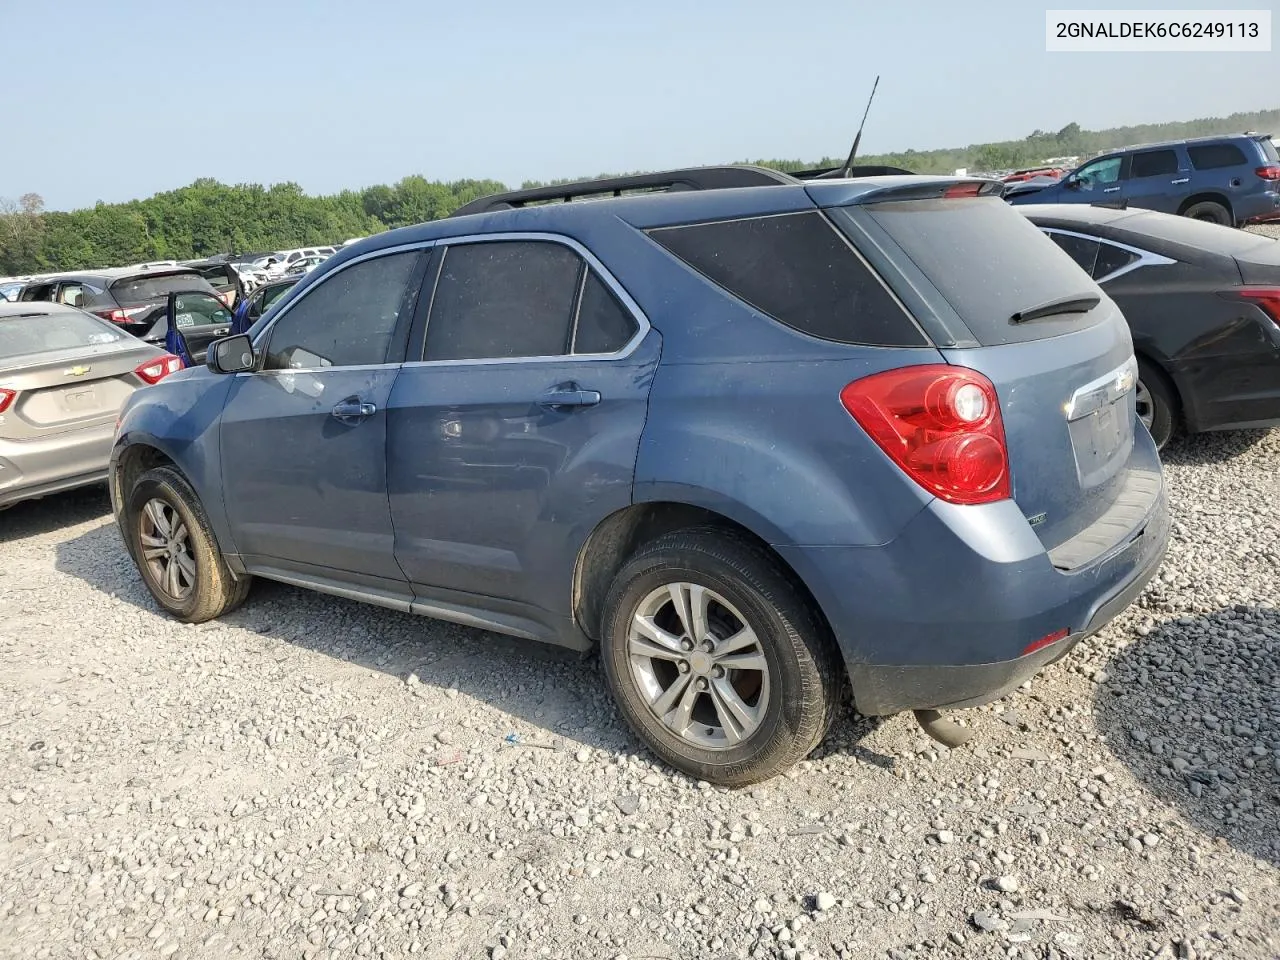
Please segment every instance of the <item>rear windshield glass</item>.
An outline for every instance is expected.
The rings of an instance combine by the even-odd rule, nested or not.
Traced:
[[[199,273],[211,284],[217,286],[235,286],[234,270],[229,265],[218,265],[214,266],[199,268]]]
[[[206,280],[194,273],[183,273],[158,276],[142,276],[120,279],[111,284],[110,290],[121,306],[133,306],[164,298],[171,292],[213,292]]]
[[[0,317],[0,360],[58,351],[80,349],[121,340],[127,335],[115,331],[102,322],[80,312],[60,312],[52,314],[38,314]]]
[[[994,197],[899,201],[869,204],[860,208],[882,227],[930,281],[983,346],[1047,338],[1082,328],[1101,318],[1098,310],[1085,314],[1064,314],[1021,324],[1010,322],[1013,315],[1056,300],[1097,294],[1097,287],[1057,245],[1003,200]]]
[[[1242,256],[1262,248],[1270,249],[1278,242],[1271,238],[1246,231],[1180,216],[1157,214],[1138,214],[1120,221],[1117,226],[1132,233],[1132,241],[1138,246],[1143,235],[1228,256]]]

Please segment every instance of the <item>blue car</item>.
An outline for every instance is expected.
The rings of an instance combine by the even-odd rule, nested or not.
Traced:
[[[1230,226],[1240,226],[1280,219],[1280,158],[1270,135],[1246,134],[1231,136],[1216,136],[1129,147],[1094,158],[1058,181],[1046,184],[1033,181],[1010,185],[1004,196],[1013,204],[1093,203],[1149,209]]]
[[[1001,200],[996,182],[932,177],[802,180],[739,166],[566,185],[487,198],[451,218],[381,234],[348,247],[314,271],[246,333],[212,343],[205,368],[184,370],[133,396],[122,414],[109,472],[120,534],[158,606],[187,623],[215,619],[245,601],[256,576],[582,651],[598,647],[607,686],[638,737],[675,768],[719,784],[740,785],[776,775],[822,740],[850,682],[856,709],[874,716],[913,710],[927,733],[953,744],[964,735],[938,711],[983,704],[1012,690],[1125,609],[1161,564],[1170,525],[1156,446],[1135,415],[1135,362],[1128,326],[1108,296],[1038,229]]]

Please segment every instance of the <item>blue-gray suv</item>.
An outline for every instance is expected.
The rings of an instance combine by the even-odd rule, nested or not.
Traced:
[[[125,543],[158,605],[188,623],[217,617],[241,604],[255,576],[580,650],[599,647],[604,677],[626,720],[659,757],[694,776],[733,786],[766,778],[805,756],[823,739],[850,683],[855,708],[872,716],[914,710],[927,732],[949,743],[964,737],[938,710],[983,704],[1015,688],[1127,607],[1162,562],[1169,524],[1160,464],[1151,438],[1135,415],[1135,362],[1128,326],[1108,296],[1039,230],[1000,199],[998,183],[939,177],[801,180],[751,168],[710,168],[654,181],[643,177],[557,188],[559,203],[536,191],[488,199],[464,215],[381,234],[346,248],[302,280],[246,333],[212,343],[205,367],[186,370],[136,394],[121,415],[110,473],[114,508]]]
[[[1215,136],[1130,147],[1104,154],[1085,163],[1059,181],[1045,184],[1033,180],[1011,185],[1005,194],[1010,203],[1090,203],[1144,208],[1230,226],[1240,226],[1280,219],[1280,158],[1269,134],[1243,134],[1231,136]]]

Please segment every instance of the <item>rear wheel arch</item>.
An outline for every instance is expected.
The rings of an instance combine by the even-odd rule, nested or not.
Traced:
[[[608,516],[596,526],[578,552],[572,583],[572,609],[575,622],[586,636],[596,643],[600,640],[605,599],[617,574],[630,558],[647,544],[669,533],[684,529],[712,527],[723,531],[729,537],[749,540],[766,551],[826,626],[826,616],[809,587],[793,568],[762,536],[736,520],[707,508],[674,501],[656,501],[632,504]]]

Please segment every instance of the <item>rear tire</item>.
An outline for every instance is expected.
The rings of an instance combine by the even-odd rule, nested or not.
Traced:
[[[630,727],[665,762],[691,776],[724,786],[737,787],[773,777],[810,753],[826,735],[840,701],[844,675],[828,627],[803,593],[765,547],[735,532],[713,527],[701,527],[669,533],[642,547],[619,571],[605,600],[601,654],[608,687]]]
[[[147,587],[158,604],[178,620],[197,624],[219,617],[244,603],[251,585],[251,577],[235,578],[222,558],[197,495],[178,470],[163,465],[144,472],[125,495],[121,521],[126,542]]]
[[[1139,360],[1139,371],[1137,389],[1137,412],[1150,432],[1158,450],[1163,449],[1175,433],[1178,406],[1176,396],[1164,373],[1145,360]]]
[[[1225,226],[1234,226],[1233,220],[1229,210],[1220,203],[1213,201],[1202,201],[1191,206],[1184,211],[1183,215],[1193,219],[1214,223]]]

